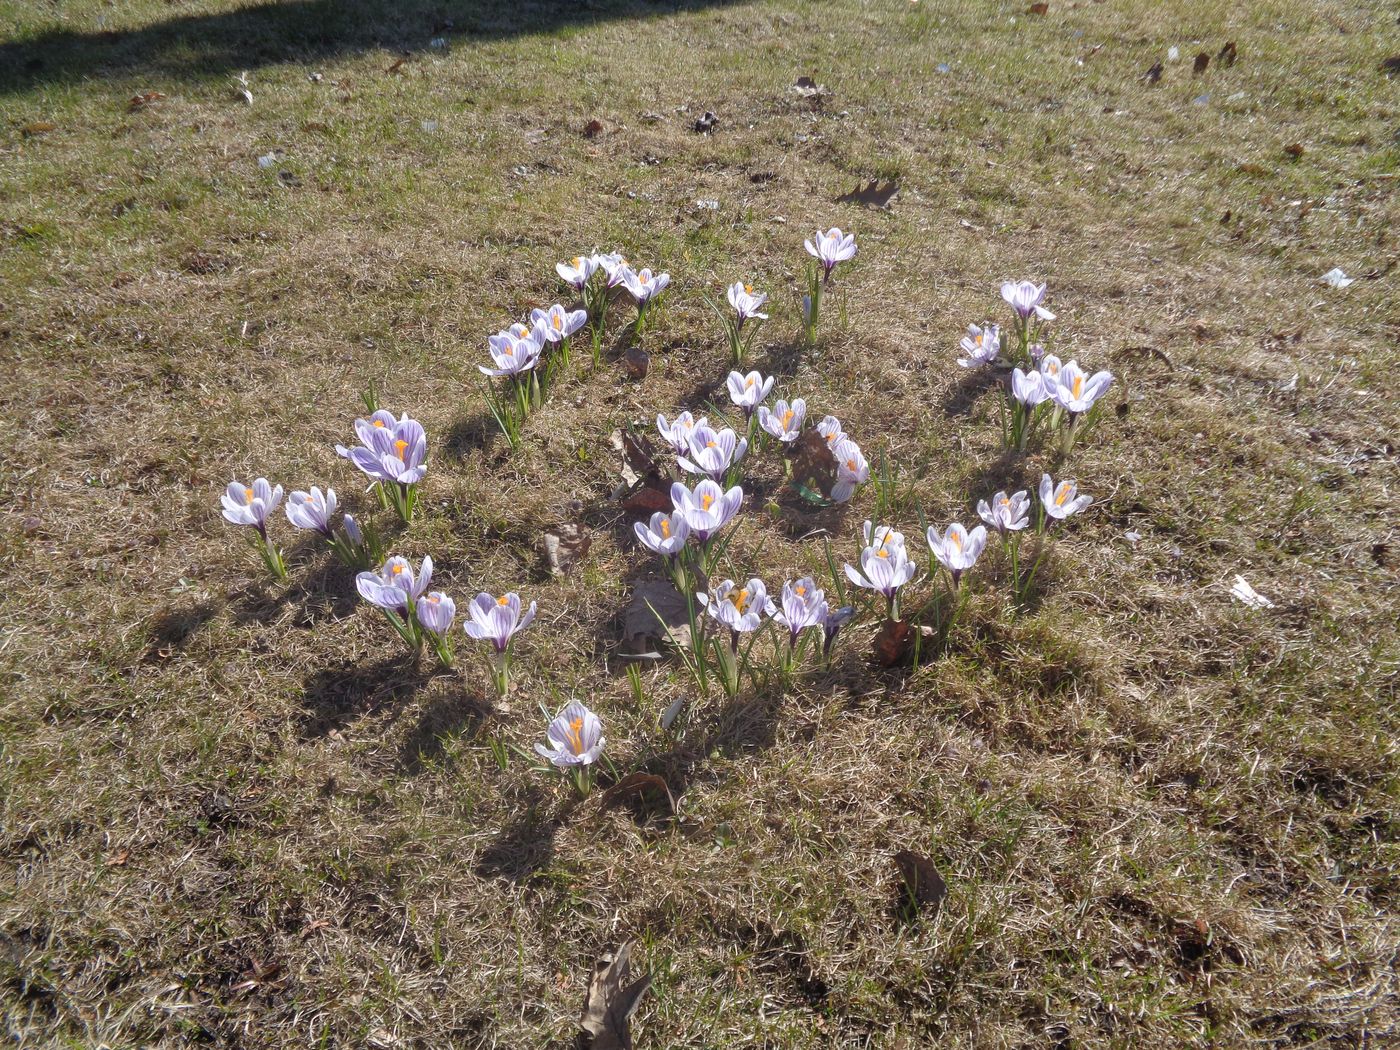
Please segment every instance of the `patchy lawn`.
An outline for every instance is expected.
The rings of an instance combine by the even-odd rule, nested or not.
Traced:
[[[1397,24],[1384,5],[1273,0],[1250,3],[1060,2],[1038,17],[1022,3],[386,2],[343,0],[20,3],[0,1],[0,397],[10,429],[0,456],[0,734],[0,1005],[9,1037],[26,1046],[447,1047],[568,1045],[594,960],[626,939],[654,982],[633,1023],[643,1047],[1380,1046],[1400,1038],[1397,814],[1397,238]],[[975,500],[1066,471],[1098,500],[1057,544],[1028,609],[1012,608],[997,555],[973,571],[969,606],[943,649],[895,669],[870,660],[875,621],[850,628],[830,669],[691,704],[678,739],[660,731],[661,709],[694,689],[679,662],[645,663],[636,690],[618,650],[632,583],[653,569],[619,503],[615,430],[724,397],[725,346],[703,298],[742,276],[774,295],[754,362],[893,468],[891,519],[925,568],[921,521],[969,520]],[[475,649],[450,673],[414,666],[338,564],[277,516],[292,580],[271,585],[217,510],[224,483],[257,474],[296,488],[329,484],[458,598],[515,588],[541,612],[519,645],[516,691],[496,705]],[[624,367],[622,329],[596,372],[582,351],[513,452],[493,429],[478,372],[488,334],[561,295],[554,262],[598,247],[672,273],[644,379]],[[1002,314],[1001,280],[1047,280],[1060,353],[1117,375],[1104,421],[1061,467],[1047,450],[1003,454],[995,388],[952,364],[965,325]],[[660,773],[678,800],[673,820],[583,800],[515,753],[501,769],[492,741],[528,750],[569,695],[601,713],[616,770]],[[397,532],[337,454],[372,380],[386,406],[423,420],[432,451],[419,520]],[[801,569],[830,579],[825,544],[773,503],[783,475],[771,452],[745,472],[751,495],[726,563],[775,587]],[[860,242],[814,350],[797,340],[804,237],[819,225],[854,229]],[[892,855],[907,848],[931,856],[949,886],[942,908],[905,920]],[[824,519],[836,564],[856,560],[875,485]],[[565,519],[585,525],[592,549],[569,576],[549,574],[540,537]],[[900,187],[887,210],[836,199],[875,178]],[[1229,597],[1237,572],[1276,604],[1253,611]],[[1335,265],[1358,279],[1342,290],[1318,282]],[[827,88],[816,101],[792,90],[803,74]]]

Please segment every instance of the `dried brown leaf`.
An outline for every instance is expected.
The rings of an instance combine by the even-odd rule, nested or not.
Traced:
[[[658,651],[664,643],[688,648],[691,644],[689,607],[685,598],[669,581],[657,579],[644,579],[635,584],[630,602],[624,614],[622,633],[623,652],[634,656]]]
[[[583,129],[583,134],[585,138],[593,138],[604,131],[604,124],[599,120],[595,118],[589,120]]]
[[[1210,55],[1205,52],[1201,52],[1195,58],[1193,65],[1193,74],[1198,75],[1206,71],[1210,61]]]
[[[542,540],[546,559],[552,574],[556,576],[566,575],[587,557],[593,539],[583,525],[575,522],[566,522],[554,526],[543,533]]]
[[[135,112],[145,108],[156,102],[166,98],[166,94],[156,91],[150,91],[132,96],[127,103],[127,112]]]
[[[628,373],[632,378],[640,380],[646,376],[649,368],[650,354],[636,346],[630,346],[623,355],[623,363]]]
[[[607,809],[623,805],[634,804],[641,810],[655,810],[663,805],[668,813],[674,814],[676,809],[675,801],[666,780],[657,774],[642,772],[633,772],[608,789],[603,796],[603,808]]]
[[[816,428],[805,430],[793,445],[792,454],[792,480],[794,487],[801,486],[818,493],[824,497],[829,497],[836,478],[836,462],[829,444]]]
[[[913,636],[909,624],[902,620],[894,620],[886,619],[883,624],[873,643],[873,651],[880,664],[885,667],[891,667],[903,662],[908,655],[913,641]]]
[[[22,127],[21,132],[24,137],[33,137],[49,133],[57,129],[57,124],[47,121],[36,121],[27,124]]]
[[[894,854],[893,861],[902,879],[902,902],[911,912],[931,907],[936,913],[948,891],[946,883],[931,860],[925,856],[906,849]]]
[[[1048,13],[1049,6],[1048,2],[1035,2],[1030,4],[1027,10],[1027,14],[1043,16]]]
[[[651,976],[647,974],[634,981],[630,980],[630,960],[632,944],[625,943],[612,955],[605,954],[595,965],[590,979],[580,1020],[583,1036],[583,1045],[591,1050],[629,1050],[633,1046],[630,1031],[630,1019],[643,995],[651,985]]]
[[[1160,80],[1164,69],[1163,65],[1160,61],[1155,63],[1143,74],[1141,78],[1151,84],[1157,84]]]
[[[1217,64],[1229,67],[1234,65],[1238,56],[1238,51],[1234,41],[1228,41],[1221,49],[1216,58]]]

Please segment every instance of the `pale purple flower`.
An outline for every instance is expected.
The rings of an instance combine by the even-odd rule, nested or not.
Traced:
[[[468,605],[470,620],[463,625],[466,633],[473,639],[490,642],[498,653],[506,653],[515,634],[527,627],[535,618],[537,607],[534,601],[522,616],[521,601],[516,593],[509,592],[497,598],[482,591]]]
[[[990,502],[981,499],[976,507],[980,518],[1004,537],[1010,532],[1024,530],[1029,524],[1028,513],[1030,498],[1024,489],[1009,495],[1004,491],[997,492]]]
[[[674,507],[683,517],[690,531],[701,544],[705,543],[731,520],[742,505],[744,495],[741,486],[735,486],[725,491],[713,480],[706,479],[699,482],[692,490],[678,482],[672,484],[671,493]]]
[[[870,475],[867,461],[857,443],[847,437],[836,443],[832,450],[836,463],[836,480],[831,491],[831,499],[839,504],[850,500],[858,486],[865,483]]]
[[[1054,320],[1056,315],[1040,305],[1045,296],[1046,284],[1037,285],[1032,281],[1004,282],[1001,288],[1001,296],[1016,312],[1023,321],[1027,320],[1033,313],[1043,320]]]
[[[779,398],[771,411],[765,406],[758,407],[758,418],[760,426],[768,433],[783,442],[794,442],[800,436],[801,428],[805,418],[806,408],[805,399],[797,398],[790,403]]]
[[[805,241],[804,246],[809,254],[816,258],[823,267],[825,278],[829,279],[836,265],[851,259],[857,254],[857,246],[853,234],[845,234],[836,226],[824,232],[817,230],[813,238]]]
[[[1060,368],[1054,384],[1047,389],[1056,402],[1069,413],[1078,414],[1088,411],[1093,405],[1109,388],[1114,378],[1109,371],[1100,371],[1088,377],[1072,359]]]
[[[905,539],[903,534],[886,525],[874,526],[871,520],[866,520],[863,526],[862,535],[866,546],[881,549],[905,548]]]
[[[746,416],[752,415],[760,403],[765,400],[775,381],[773,377],[764,378],[756,369],[745,375],[737,371],[731,371],[727,378],[727,389],[733,404],[743,410]]]
[[[768,315],[758,312],[768,297],[765,293],[755,293],[751,285],[741,281],[730,286],[727,290],[727,297],[730,304],[736,312],[739,325],[752,318],[767,319]]]
[[[544,327],[541,323],[528,328],[518,323],[488,338],[488,348],[495,367],[479,365],[479,370],[485,375],[499,377],[514,377],[535,368],[539,361],[546,339]]]
[[[913,578],[916,570],[916,564],[909,559],[902,542],[897,544],[885,542],[876,545],[867,546],[860,554],[860,571],[848,563],[843,566],[848,579],[857,586],[875,591],[892,601],[899,589]]]
[[[840,631],[855,615],[855,608],[851,606],[832,607],[828,606],[826,614],[822,623],[823,635],[822,651],[824,656],[829,656],[832,647]]]
[[[1029,345],[1028,350],[1032,361],[1038,362],[1045,355],[1046,349],[1045,344],[1038,342],[1034,342]]]
[[[961,338],[959,345],[966,355],[957,359],[957,363],[963,368],[976,368],[994,361],[1000,352],[1001,344],[998,326],[989,324],[984,327],[969,325],[965,336]]]
[[[550,723],[547,729],[548,748],[540,744],[535,745],[536,752],[559,768],[587,766],[597,761],[605,744],[601,720],[583,704],[575,700],[569,702]]]
[[[230,482],[221,498],[223,517],[234,525],[255,527],[265,541],[267,516],[280,504],[283,494],[282,485],[273,486],[264,478],[259,477],[250,486],[236,480]]]
[[[817,426],[818,433],[827,441],[828,446],[832,447],[848,437],[843,430],[839,419],[833,415],[827,414]]]
[[[334,490],[329,488],[324,494],[318,487],[313,486],[309,492],[299,490],[292,492],[288,498],[285,513],[290,522],[298,528],[317,532],[329,540],[333,534],[333,527],[329,521],[336,511],[337,500]]]
[[[415,574],[411,562],[400,556],[390,556],[377,572],[369,571],[360,572],[356,577],[356,589],[361,596],[375,606],[395,612],[403,612],[423,595],[431,582],[433,567],[432,557],[424,557],[419,572]]]
[[[1011,381],[1011,391],[1014,398],[1021,403],[1029,407],[1034,407],[1049,399],[1051,395],[1041,373],[1035,369],[1027,373],[1018,367],[1013,370]]]
[[[609,288],[625,285],[629,279],[635,276],[627,259],[619,253],[614,252],[594,256],[594,260],[607,274]]]
[[[532,326],[542,328],[545,339],[550,343],[557,343],[568,338],[584,327],[588,319],[587,311],[581,310],[570,311],[560,304],[555,304],[547,310],[533,309],[531,315]]]
[[[427,437],[422,426],[406,414],[397,420],[389,411],[378,410],[368,419],[356,419],[355,429],[362,445],[353,448],[337,445],[337,453],[347,459],[374,481],[397,483],[407,485],[419,482],[426,472]]]
[[[1093,502],[1092,497],[1085,495],[1077,495],[1077,482],[1073,480],[1061,480],[1058,485],[1054,484],[1049,474],[1043,474],[1039,488],[1039,496],[1047,514],[1058,520],[1062,520],[1085,509]]]
[[[784,583],[781,599],[781,608],[772,614],[775,621],[789,630],[791,645],[803,629],[825,624],[828,614],[828,604],[822,591],[810,576]]]
[[[556,264],[556,271],[562,280],[569,284],[576,290],[581,291],[600,265],[598,257],[589,255],[575,257],[567,263],[563,262]]]
[[[689,451],[691,434],[697,426],[708,426],[708,419],[703,417],[697,421],[689,411],[682,411],[672,420],[668,421],[664,415],[657,414],[657,429],[661,436],[678,456],[684,455]]]
[[[344,515],[342,524],[347,537],[350,543],[357,547],[363,544],[364,537],[358,523],[352,515],[348,513]]]
[[[451,598],[441,592],[434,591],[425,594],[415,603],[414,612],[421,627],[441,638],[445,638],[452,625],[455,615],[455,603]]]
[[[1058,377],[1061,369],[1061,361],[1055,354],[1049,354],[1043,356],[1039,361],[1036,367],[1044,382],[1048,393],[1058,381]]]
[[[636,301],[639,307],[644,307],[659,295],[669,284],[671,278],[666,272],[653,275],[650,269],[644,268],[639,271],[629,271],[623,281],[628,291]]]
[[[673,557],[679,553],[687,541],[690,529],[682,513],[677,509],[670,514],[658,511],[652,515],[649,523],[638,522],[634,523],[634,530],[641,544],[655,553],[664,557]]]
[[[715,480],[719,480],[732,464],[739,462],[746,453],[748,446],[747,439],[738,437],[731,428],[716,429],[706,424],[697,424],[691,432],[687,455],[677,457],[678,466],[690,473],[706,475]]]
[[[758,629],[765,615],[771,615],[774,610],[773,604],[767,595],[765,586],[761,580],[753,578],[742,586],[737,586],[733,580],[723,580],[717,585],[712,586],[710,594],[699,593],[696,598],[712,618],[736,633],[748,633]]]
[[[952,574],[955,586],[963,573],[974,565],[985,548],[988,533],[985,526],[979,525],[970,532],[961,524],[956,522],[949,525],[941,537],[935,527],[929,526],[926,535],[928,544],[936,560]]]

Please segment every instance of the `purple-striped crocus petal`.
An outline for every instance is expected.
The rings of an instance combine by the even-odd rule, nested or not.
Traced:
[[[415,605],[415,614],[420,625],[425,629],[441,637],[446,635],[451,628],[455,615],[455,604],[451,598],[441,592],[428,592]]]
[[[547,728],[548,748],[535,744],[535,751],[558,767],[586,766],[596,761],[605,743],[601,722],[594,713],[578,701],[572,701],[556,715]]]

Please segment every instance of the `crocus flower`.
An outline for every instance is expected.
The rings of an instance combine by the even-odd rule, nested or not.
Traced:
[[[832,450],[837,469],[836,480],[831,491],[831,499],[839,504],[849,501],[858,486],[865,483],[869,476],[868,464],[859,446],[851,439],[845,438],[836,444]]]
[[[623,281],[628,291],[634,298],[640,308],[644,308],[666,288],[670,281],[670,276],[666,272],[653,275],[650,269],[645,268],[634,272],[629,270]]]
[[[824,657],[829,657],[831,649],[840,631],[855,615],[855,610],[853,606],[848,605],[834,608],[829,606],[822,624],[823,634],[822,652]]]
[[[790,404],[784,400],[777,400],[772,411],[765,406],[759,406],[758,411],[759,424],[766,432],[783,442],[793,442],[800,436],[801,428],[805,418],[806,406],[804,398],[796,398]]]
[[[689,451],[691,434],[697,426],[708,426],[708,420],[704,417],[697,421],[689,411],[682,411],[672,420],[668,421],[664,415],[657,414],[657,429],[661,436],[678,456],[684,455]]]
[[[649,523],[637,522],[633,526],[639,541],[651,551],[663,557],[672,557],[678,554],[687,542],[690,530],[683,514],[678,510],[668,514],[659,511],[652,515]]]
[[[562,280],[569,284],[576,290],[581,291],[599,267],[600,263],[597,256],[575,256],[571,261],[556,264],[556,271]]]
[[[421,480],[426,472],[427,437],[422,426],[406,414],[397,420],[389,411],[378,410],[368,420],[356,419],[355,429],[362,445],[353,448],[337,445],[337,453],[347,459],[374,481],[411,485]]]
[[[977,511],[982,520],[1004,537],[1010,532],[1024,530],[1029,524],[1027,511],[1031,503],[1028,494],[1024,489],[1009,495],[1004,491],[999,491],[990,502],[981,499],[977,506]]]
[[[550,723],[547,730],[548,748],[540,744],[535,745],[536,752],[560,769],[591,765],[598,760],[605,744],[600,719],[583,704],[575,700],[567,704]]]
[[[691,532],[701,544],[705,543],[731,520],[742,504],[744,495],[741,487],[735,486],[725,491],[713,480],[706,479],[699,482],[692,490],[678,482],[672,484],[671,495],[675,509],[684,519]]]
[[[477,595],[468,606],[470,620],[464,624],[464,631],[474,639],[491,643],[498,654],[506,653],[515,634],[527,627],[535,618],[537,607],[534,601],[523,615],[520,599],[513,591],[499,597],[483,592]]]
[[[814,238],[805,241],[804,246],[809,254],[816,258],[822,266],[825,279],[829,279],[836,265],[853,258],[858,251],[853,234],[845,234],[836,226],[825,232],[816,231]]]
[[[587,311],[581,310],[570,311],[560,304],[555,304],[547,310],[533,309],[531,315],[532,328],[542,329],[545,340],[550,343],[557,343],[568,338],[584,327],[588,319]]]
[[[319,488],[313,486],[309,492],[298,490],[290,493],[285,511],[290,522],[298,528],[316,532],[328,539],[333,538],[333,528],[329,521],[336,511],[337,500],[334,490],[329,488],[324,494]]]
[[[833,415],[827,414],[817,426],[818,433],[827,441],[828,446],[833,447],[848,436],[843,430],[839,419]]]
[[[635,276],[626,258],[618,252],[594,255],[594,261],[606,272],[608,279],[608,287],[612,288],[626,284],[629,278]]]
[[[736,312],[739,325],[752,318],[767,319],[768,315],[758,312],[768,297],[765,293],[754,293],[752,286],[741,281],[730,286],[727,290],[727,297],[730,304]]]
[[[421,627],[439,637],[445,637],[452,626],[455,615],[455,604],[451,598],[441,592],[428,592],[416,602],[414,612]]]
[[[478,365],[479,370],[488,376],[513,377],[533,369],[538,363],[546,338],[543,325],[536,325],[528,330],[522,325],[515,325],[488,338],[489,352],[496,367]]]
[[[424,594],[431,581],[433,566],[431,557],[424,557],[419,571],[416,575],[410,562],[403,557],[390,556],[377,572],[370,571],[360,572],[356,577],[356,589],[362,597],[377,607],[399,613],[404,612]]]
[[[1037,370],[1046,384],[1047,392],[1052,389],[1054,384],[1058,382],[1058,376],[1061,369],[1061,361],[1056,355],[1050,354],[1042,357],[1037,366]]]
[[[871,520],[865,520],[863,527],[863,538],[866,546],[887,549],[898,548],[902,550],[905,546],[905,539],[903,534],[886,525],[874,526]]]
[[[1049,393],[1061,407],[1071,414],[1078,414],[1088,411],[1102,394],[1108,390],[1113,380],[1112,374],[1107,371],[1100,371],[1088,377],[1072,359],[1060,368],[1054,384],[1049,387]]]
[[[1051,397],[1041,373],[1036,370],[1026,373],[1018,367],[1013,370],[1011,382],[1011,391],[1014,398],[1025,406],[1032,407],[1038,405]]]
[[[358,546],[364,544],[364,535],[357,521],[352,515],[347,513],[343,518],[342,524],[347,537],[351,544]]]
[[[756,370],[744,375],[737,371],[731,371],[727,378],[727,389],[733,403],[744,411],[746,416],[751,416],[761,402],[765,400],[775,381],[773,377],[765,378]]]
[[[1089,495],[1077,495],[1077,482],[1073,480],[1061,480],[1058,485],[1054,484],[1049,474],[1043,474],[1039,488],[1039,496],[1046,512],[1049,516],[1058,520],[1062,520],[1088,507],[1093,501]]]
[[[1032,281],[1004,282],[1001,288],[1001,296],[1016,312],[1023,322],[1033,314],[1044,320],[1053,320],[1057,316],[1040,305],[1045,295],[1046,285],[1037,285]]]
[[[957,363],[963,368],[975,368],[989,363],[996,359],[1001,350],[1001,346],[998,326],[990,324],[984,327],[969,325],[965,336],[961,338],[959,345],[967,356],[958,358]]]
[[[963,572],[975,564],[985,547],[987,539],[987,528],[980,524],[970,532],[961,524],[956,522],[949,525],[941,537],[935,527],[930,526],[925,534],[934,558],[952,574],[955,588]]]
[[[790,634],[789,645],[793,645],[801,631],[811,627],[823,625],[828,617],[828,605],[823,592],[810,576],[784,583],[781,599],[781,608],[772,614],[775,621],[788,629]]]
[[[848,563],[844,565],[845,574],[850,581],[860,587],[873,590],[883,595],[892,603],[899,589],[913,578],[917,565],[908,558],[903,544],[884,543],[868,546],[861,553],[859,571]]]
[[[730,629],[735,634],[752,632],[759,627],[765,615],[772,615],[773,603],[768,599],[765,585],[758,578],[752,578],[740,588],[733,580],[724,580],[712,587],[709,594],[697,594],[698,601],[715,620]]]
[[[264,478],[259,477],[249,486],[235,480],[230,483],[221,498],[223,518],[236,525],[250,526],[256,529],[261,537],[266,540],[266,518],[280,504],[283,494],[282,485],[273,486]]]
[[[678,466],[690,473],[706,475],[715,480],[720,479],[731,465],[741,460],[748,449],[747,439],[737,437],[731,428],[716,429],[706,424],[697,424],[691,432],[687,455],[677,457]]]

